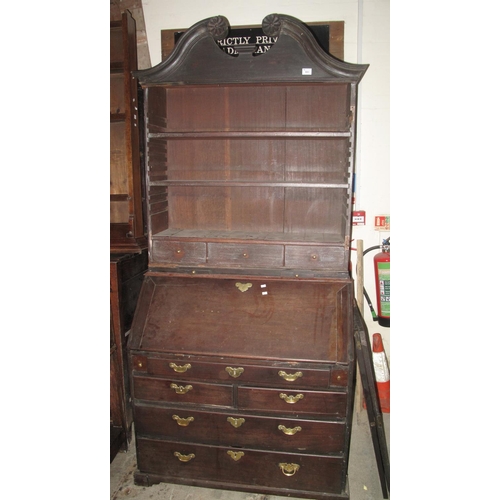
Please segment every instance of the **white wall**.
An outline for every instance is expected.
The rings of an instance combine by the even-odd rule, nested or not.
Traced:
[[[390,214],[389,115],[389,36],[390,0],[260,0],[227,2],[219,0],[142,0],[151,61],[153,66],[161,62],[161,29],[185,29],[203,19],[217,15],[224,15],[232,25],[260,25],[265,16],[275,12],[293,16],[304,22],[345,21],[345,45],[344,54],[346,62],[371,64],[361,83],[358,117],[358,129],[356,210],[365,210],[367,221],[366,226],[358,226],[353,229],[353,240],[361,239],[365,249],[381,243],[382,239],[391,236],[388,232],[381,233],[374,230],[374,216]],[[373,264],[373,256],[378,252],[372,251],[364,257],[365,287],[375,307],[376,303]],[[371,319],[366,301],[364,308],[366,322],[371,333],[381,332],[388,357],[390,357],[390,329],[381,327]],[[356,253],[353,251],[353,267],[356,262]]]

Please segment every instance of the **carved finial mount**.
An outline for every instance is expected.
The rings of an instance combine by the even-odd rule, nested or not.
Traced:
[[[270,14],[264,18],[262,24],[262,28],[265,34],[269,36],[274,37],[279,36],[281,30],[282,22],[280,18],[277,14]]]
[[[216,16],[209,19],[207,25],[208,30],[214,39],[222,39],[228,36],[229,29],[229,25],[228,21],[225,17],[221,16]]]

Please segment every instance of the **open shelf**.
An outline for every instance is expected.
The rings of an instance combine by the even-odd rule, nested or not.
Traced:
[[[329,245],[334,244],[339,245],[343,245],[344,241],[336,235],[330,234],[308,234],[305,242],[305,235],[279,232],[266,233],[238,231],[218,231],[196,230],[174,229],[167,229],[155,235],[153,239],[167,238],[180,239],[188,241],[202,240],[208,242],[219,242],[223,240],[242,243],[246,242],[263,243],[276,243],[285,244],[289,243],[302,244],[325,244]]]
[[[162,181],[154,181],[149,184],[152,186],[182,186],[205,187],[283,187],[318,188],[322,189],[329,188],[341,188],[345,189],[349,187],[347,183],[339,184],[311,183],[313,182],[304,183],[294,182],[269,182],[257,181],[253,182],[249,181],[214,181],[192,180],[164,180]]]
[[[353,87],[351,81],[330,82],[197,85],[148,85],[145,113],[151,265],[173,268],[186,265],[207,267],[290,268],[346,272],[348,263],[348,240],[350,228],[354,125]]]

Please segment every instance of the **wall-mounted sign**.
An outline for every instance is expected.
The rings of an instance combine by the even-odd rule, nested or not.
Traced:
[[[253,52],[257,55],[267,52],[277,40],[277,37],[270,37],[263,32],[262,27],[257,26],[245,27],[231,27],[228,36],[224,39],[216,41],[223,50],[230,55],[236,56],[238,51],[238,47],[255,48]],[[327,52],[343,61],[344,35],[344,21],[334,21],[332,22],[322,22],[306,24],[320,46]],[[162,60],[165,60],[170,54],[174,46],[185,31],[186,30],[161,30],[162,56]]]
[[[250,28],[232,28],[227,38],[220,40],[216,40],[219,46],[228,54],[234,56],[238,54],[238,47],[248,46],[249,47],[255,47],[254,54],[257,55],[267,52],[278,39],[278,37],[271,37],[264,34],[263,29],[255,26]],[[311,32],[321,47],[328,53],[329,48],[330,26],[327,24],[323,25],[314,25],[309,27]],[[174,36],[175,44],[185,31],[175,31]]]

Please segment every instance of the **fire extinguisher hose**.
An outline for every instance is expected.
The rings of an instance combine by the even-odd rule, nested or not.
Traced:
[[[363,294],[367,301],[372,317],[373,321],[378,321],[378,316],[375,310],[368,294],[364,286],[363,287]],[[363,251],[363,257],[368,253],[371,251],[376,250],[380,250],[382,247],[382,245],[377,245],[375,246],[369,247],[369,248]]]

